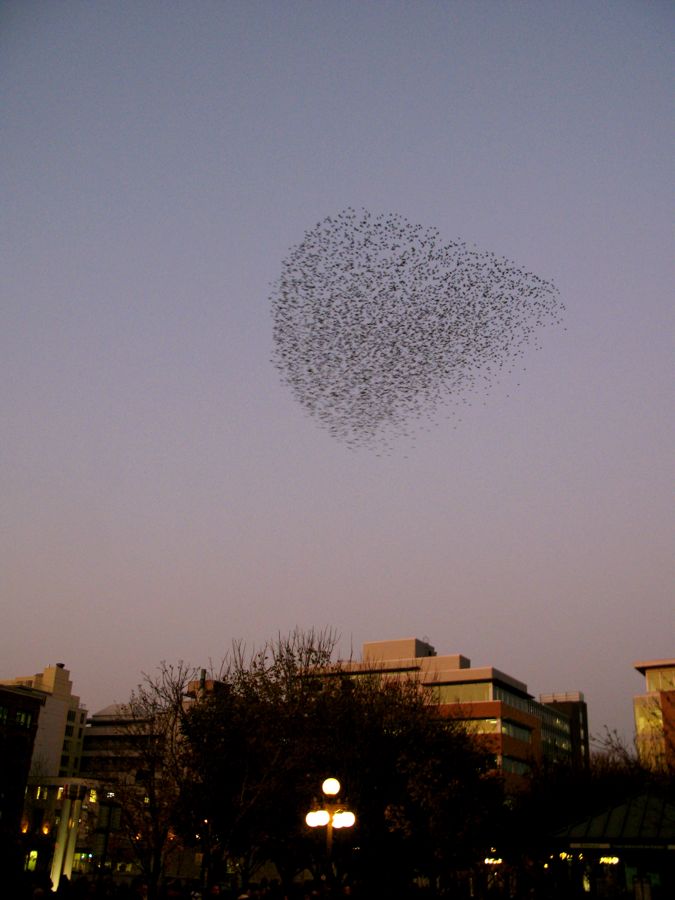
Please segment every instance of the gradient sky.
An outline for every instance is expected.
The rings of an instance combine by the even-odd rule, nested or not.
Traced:
[[[19,2],[2,3],[0,25],[2,294],[0,336],[2,501],[0,677],[28,674],[63,660],[90,711],[120,700],[162,660],[219,661],[235,638],[254,644],[297,627],[335,628],[343,656],[367,640],[426,636],[441,654],[459,652],[525,680],[532,692],[584,690],[595,735],[608,726],[632,735],[631,699],[644,681],[631,667],[634,660],[675,655],[672,490],[672,140],[673,6],[666,2],[144,2]],[[385,456],[339,444],[297,405],[273,368],[269,292],[288,248],[320,219],[350,205],[403,216],[502,255],[557,284],[566,305],[565,328],[545,330],[540,351],[527,352],[523,371],[503,378],[487,397]]]

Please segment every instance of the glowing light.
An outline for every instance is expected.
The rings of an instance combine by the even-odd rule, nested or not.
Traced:
[[[338,794],[341,788],[340,782],[335,778],[331,777],[326,779],[325,779],[322,785],[322,792],[328,796],[334,796]]]
[[[44,835],[48,835],[50,831],[50,827],[46,822],[42,827],[42,832]]]
[[[352,827],[355,822],[355,816],[353,812],[349,811],[338,810],[333,816],[332,822],[334,827],[337,828]]]
[[[318,827],[327,825],[330,820],[330,813],[326,810],[316,810],[308,812],[305,818],[306,824],[310,827]]]
[[[487,865],[499,865],[503,863],[503,859],[496,857],[486,857],[483,862]]]
[[[601,864],[612,865],[617,865],[619,862],[619,858],[615,856],[602,856],[599,861]]]

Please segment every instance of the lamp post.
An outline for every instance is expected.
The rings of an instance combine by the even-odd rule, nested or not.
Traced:
[[[330,859],[332,851],[333,829],[348,828],[355,824],[355,814],[337,799],[341,786],[336,778],[331,777],[324,780],[322,784],[322,791],[325,798],[321,809],[309,811],[306,815],[305,820],[307,825],[312,828],[326,826],[326,842],[327,854]]]

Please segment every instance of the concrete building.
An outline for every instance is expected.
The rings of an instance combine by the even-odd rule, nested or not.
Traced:
[[[582,692],[565,692],[561,693],[548,693],[539,695],[539,702],[548,707],[561,711],[569,717],[570,725],[571,759],[572,764],[578,768],[587,768],[590,763],[590,755],[587,705]]]
[[[95,827],[83,836],[78,846],[88,858],[91,871],[104,871],[118,881],[128,880],[141,872],[141,857],[148,863],[153,848],[162,844],[161,832],[171,815],[171,803],[176,801],[175,785],[165,764],[174,744],[171,734],[180,739],[173,727],[163,732],[150,712],[143,716],[127,704],[111,704],[92,715],[87,722],[82,756],[81,775],[96,790],[98,810]],[[173,833],[161,847],[166,876],[180,878],[198,878],[200,873],[199,859],[194,848],[185,849],[181,841]]]
[[[78,776],[87,711],[80,703],[80,698],[73,694],[69,671],[62,662],[46,667],[42,673],[10,679],[0,680],[0,685],[13,686],[23,686],[43,693],[45,701],[40,716],[31,765],[31,776],[64,777]]]
[[[348,661],[340,663],[342,667],[355,672],[373,672],[395,676],[410,675],[418,678],[422,689],[430,692],[442,715],[451,716],[461,721],[487,751],[494,755],[497,767],[507,776],[507,781],[514,785],[535,766],[546,760],[561,759],[571,761],[573,750],[570,716],[558,701],[547,703],[537,702],[521,681],[491,666],[472,667],[470,659],[460,654],[439,656],[430,644],[415,638],[364,643],[361,662]],[[587,754],[588,738],[587,723],[584,717],[584,740]],[[575,693],[575,703],[583,704],[583,695]]]
[[[43,672],[0,681],[0,685],[6,688],[25,689],[42,698],[43,705],[38,720],[25,799],[21,829],[26,849],[26,869],[49,872],[55,890],[62,875],[71,876],[81,815],[88,788],[78,779],[87,711],[74,693],[69,671],[62,662],[46,667]]]
[[[634,697],[634,713],[637,749],[642,762],[652,768],[675,771],[675,659],[658,659],[634,663],[634,668],[646,678],[646,693]]]

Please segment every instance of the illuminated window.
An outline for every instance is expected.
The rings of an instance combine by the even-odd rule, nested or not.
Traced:
[[[527,743],[531,743],[532,739],[532,734],[530,730],[513,722],[505,720],[502,726],[502,732],[507,735]]]
[[[635,719],[636,729],[639,734],[647,732],[655,731],[659,732],[663,730],[663,715],[661,707],[655,698],[647,698],[636,699],[635,706]]]
[[[461,724],[466,730],[470,734],[500,733],[500,723],[498,719],[494,718],[478,718],[474,719],[462,720]]]
[[[449,703],[478,702],[491,700],[491,686],[489,682],[474,682],[476,683],[435,685],[431,688],[434,691],[436,702],[441,703]]]
[[[675,668],[670,667],[666,668],[648,670],[646,673],[646,683],[647,691],[651,692],[664,691],[670,691],[675,690]]]
[[[89,800],[92,804],[97,802],[97,790],[92,788],[89,793]]]

